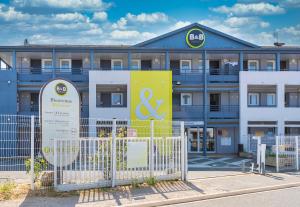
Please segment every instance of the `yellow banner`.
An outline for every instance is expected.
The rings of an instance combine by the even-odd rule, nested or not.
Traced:
[[[137,136],[141,137],[144,136],[149,136],[150,130],[150,120],[155,120],[155,127],[154,125],[155,132],[155,136],[170,136],[172,129],[172,75],[171,71],[132,71],[130,79],[130,100],[131,98],[130,106],[130,110],[132,123],[131,125],[137,132]]]

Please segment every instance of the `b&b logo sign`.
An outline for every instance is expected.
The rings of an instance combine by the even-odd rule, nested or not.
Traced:
[[[189,30],[186,36],[186,43],[190,46],[188,47],[195,48],[199,48],[203,46],[205,41],[205,35],[203,31],[201,29],[197,28],[192,28],[194,29]]]
[[[55,88],[57,94],[60,95],[65,95],[67,92],[67,86],[63,83],[58,83]]]

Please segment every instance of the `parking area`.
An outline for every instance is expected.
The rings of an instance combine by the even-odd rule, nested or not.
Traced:
[[[203,170],[225,170],[240,171],[251,166],[252,159],[245,158],[241,158],[236,156],[230,155],[218,155],[220,156],[212,155],[208,155],[204,157],[203,155],[197,154],[189,154],[188,165],[188,167],[190,171]]]

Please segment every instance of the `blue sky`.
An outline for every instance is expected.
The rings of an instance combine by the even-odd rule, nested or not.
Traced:
[[[273,32],[278,32],[280,41],[284,42],[290,45],[300,45],[300,0],[268,0],[264,1],[252,0],[240,0],[236,1],[226,0],[147,0],[0,0],[0,45],[20,45],[26,37],[31,44],[134,44],[154,37],[195,22],[205,25],[258,45],[271,45],[274,41]]]

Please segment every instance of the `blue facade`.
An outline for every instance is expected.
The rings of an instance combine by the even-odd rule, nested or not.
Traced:
[[[191,138],[191,149],[197,149],[192,151],[199,152],[236,153],[238,149],[239,139],[239,71],[248,70],[249,60],[253,57],[259,58],[261,63],[257,71],[268,69],[263,66],[265,59],[264,55],[268,55],[275,60],[275,70],[290,70],[286,65],[284,69],[283,56],[300,54],[300,48],[278,47],[261,47],[230,36],[199,24],[193,24],[153,39],[131,46],[80,46],[46,45],[0,46],[0,56],[11,68],[0,71],[0,93],[3,98],[0,104],[0,114],[14,114],[29,115],[38,113],[38,103],[36,97],[43,84],[53,78],[61,77],[72,81],[78,89],[81,95],[81,111],[82,117],[88,117],[88,86],[89,80],[88,71],[93,70],[112,70],[113,59],[122,61],[124,70],[142,69],[153,70],[173,70],[173,119],[187,121],[187,131]],[[195,49],[188,46],[185,40],[188,29],[197,27],[205,33],[205,42],[203,47]],[[227,146],[222,145],[218,137],[227,136],[232,137],[231,144]],[[61,60],[70,59],[73,67],[68,70],[62,69]],[[45,60],[52,60],[51,67],[45,70],[43,65]],[[140,60],[139,68],[135,68],[133,62],[138,56]],[[205,125],[197,125],[197,121],[203,121]],[[184,104],[184,95],[188,98],[188,102]],[[187,67],[188,72],[183,70],[183,67]],[[1,52],[6,54],[1,57]],[[80,65],[75,67],[76,63]]]

